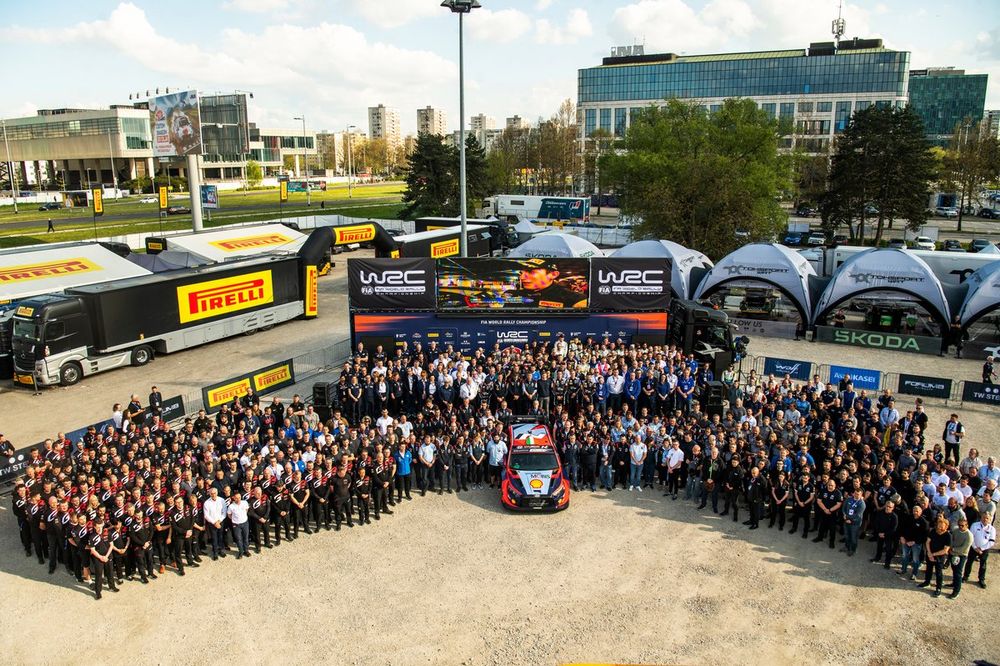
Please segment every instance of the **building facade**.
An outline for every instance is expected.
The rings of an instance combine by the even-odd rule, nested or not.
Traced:
[[[385,139],[390,145],[395,146],[399,145],[401,138],[400,115],[398,109],[388,108],[382,104],[368,109],[369,121],[369,136],[373,139]]]
[[[984,115],[984,123],[981,130],[993,137],[1000,138],[1000,110],[987,110]]]
[[[602,65],[578,71],[578,111],[580,119],[580,150],[586,150],[587,138],[599,129],[613,136],[623,136],[634,115],[643,108],[670,98],[692,100],[710,110],[718,109],[726,98],[740,97],[752,99],[771,116],[791,121],[794,132],[785,139],[784,145],[818,153],[828,151],[836,134],[844,130],[853,112],[871,105],[906,105],[910,53],[883,48],[882,40],[854,40],[839,43],[813,43],[809,48],[767,52],[694,55],[659,54],[603,58]]]
[[[495,129],[496,125],[495,118],[481,113],[471,117],[470,124],[470,129],[477,132],[479,131]]]
[[[522,130],[531,128],[531,123],[518,115],[514,115],[514,116],[506,118],[505,123],[506,130]]]
[[[446,113],[442,110],[428,106],[424,108],[417,109],[417,135],[426,134],[443,136],[447,134],[447,118]]]
[[[941,67],[919,70],[910,70],[909,75],[909,104],[923,120],[928,138],[935,145],[946,145],[951,139],[956,127],[968,122],[975,127],[983,118],[988,78],[987,74],[967,74],[962,70],[951,67]]]

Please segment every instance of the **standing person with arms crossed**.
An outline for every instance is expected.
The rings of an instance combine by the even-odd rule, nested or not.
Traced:
[[[204,501],[203,508],[204,517],[211,543],[211,557],[214,562],[219,556],[226,557],[223,538],[223,522],[226,517],[226,502],[218,494],[218,489],[212,485],[209,489],[209,498]]]
[[[917,586],[925,589],[930,586],[932,577],[934,577],[936,585],[933,596],[937,597],[941,596],[941,589],[943,585],[943,570],[951,551],[952,539],[947,518],[939,516],[935,524],[935,529],[928,535],[925,545],[927,564],[924,581]]]
[[[239,492],[233,494],[232,500],[229,504],[227,511],[228,516],[232,525],[232,529],[237,550],[236,560],[240,560],[244,556],[251,557],[248,546],[249,536],[249,504],[244,500]]]
[[[996,531],[993,525],[993,515],[984,511],[980,516],[980,520],[975,523],[970,530],[973,537],[973,541],[963,574],[963,580],[967,581],[971,573],[973,563],[979,561],[978,574],[978,583],[980,588],[986,589],[986,568],[989,552],[994,548],[996,541]]]

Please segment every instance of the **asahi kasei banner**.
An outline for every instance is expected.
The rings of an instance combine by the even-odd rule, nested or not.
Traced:
[[[591,258],[590,291],[589,307],[594,310],[626,311],[631,310],[666,310],[669,306],[671,291],[671,264],[669,259],[635,258],[596,258]]]
[[[377,258],[373,259],[348,259],[348,267],[350,308],[357,310],[428,310],[435,308],[435,261],[430,258]]]

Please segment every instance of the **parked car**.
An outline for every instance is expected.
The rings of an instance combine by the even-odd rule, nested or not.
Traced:
[[[819,231],[815,231],[810,233],[807,239],[807,245],[814,247],[817,246],[821,246],[825,244],[826,240],[825,234]]]
[[[158,197],[151,195],[146,195],[141,197],[138,201],[141,204],[158,203]]]
[[[958,218],[958,212],[957,208],[953,207],[947,207],[939,206],[934,209],[934,214],[940,217],[951,218]]]
[[[810,206],[806,205],[800,205],[795,211],[795,215],[799,217],[812,217],[816,215],[816,210]]]
[[[814,262],[813,261],[817,262],[821,260],[823,252],[821,248],[813,247],[815,248],[805,248],[797,251],[808,261]]]
[[[955,239],[948,239],[944,241],[942,249],[947,252],[966,252],[965,248],[962,246],[961,242]]]
[[[842,245],[846,245],[849,241],[848,236],[843,234],[838,234],[833,237],[833,245],[837,246]]]
[[[926,250],[932,251],[936,249],[936,244],[932,239],[926,236],[918,236],[914,239],[913,244],[915,249]]]
[[[801,245],[803,240],[803,233],[799,232],[787,232],[783,240],[784,245],[793,247]]]
[[[1000,219],[1000,209],[988,208],[985,207],[980,209],[978,213],[978,217],[988,219]]]
[[[170,206],[166,209],[167,215],[174,215],[189,214],[191,213],[191,209],[187,207],[183,206]]]
[[[871,204],[866,204],[864,208],[864,212],[866,217],[874,217],[879,215],[879,209],[875,206]]]
[[[978,252],[984,249],[990,245],[990,241],[986,239],[977,238],[972,240],[969,246],[969,252]]]
[[[56,202],[48,202],[42,204],[37,210],[42,211],[59,210],[63,208],[63,204]]]
[[[897,249],[906,249],[907,247],[906,243],[903,239],[899,238],[893,238],[888,241],[888,248]]]

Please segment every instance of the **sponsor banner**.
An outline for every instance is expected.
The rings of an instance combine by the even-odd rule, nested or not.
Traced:
[[[159,208],[162,212],[167,209],[169,205],[168,194],[168,189],[165,185],[158,188],[158,200]]]
[[[795,339],[798,325],[794,322],[777,321],[744,317],[730,317],[730,323],[734,328],[736,334],[740,335]]]
[[[376,235],[376,230],[373,224],[361,224],[334,228],[334,245],[340,245],[369,242],[375,239]]]
[[[457,255],[460,251],[460,242],[458,238],[432,243],[430,247],[430,256],[434,259]]]
[[[160,418],[168,422],[181,418],[185,415],[185,406],[182,396],[175,396],[170,398],[164,399],[161,405],[161,413]],[[147,407],[147,413],[151,413]]]
[[[231,403],[234,398],[240,398],[248,394],[252,388],[256,393],[263,393],[273,391],[294,384],[294,369],[293,360],[290,359],[202,388],[203,407],[209,412],[214,411],[224,404]]]
[[[979,382],[965,381],[962,396],[963,401],[991,404],[1000,406],[1000,385],[986,384]]]
[[[305,277],[305,308],[304,315],[307,317],[314,317],[318,316],[318,270],[316,266],[307,266]]]
[[[890,333],[823,326],[816,326],[817,341],[861,347],[937,355],[941,352],[942,341],[938,338],[897,333]]]
[[[287,180],[281,180],[279,183],[279,202],[283,203],[288,201],[288,184]]]
[[[286,235],[275,232],[221,240],[209,241],[209,244],[225,252],[233,252],[242,251],[264,247],[277,246],[292,242],[292,238]]]
[[[766,357],[764,365],[764,374],[779,377],[783,377],[787,374],[793,379],[801,381],[806,381],[810,379],[812,375],[812,364],[807,361],[802,361],[782,358]]]
[[[200,155],[202,151],[202,144],[199,101],[196,91],[185,91],[150,98],[149,103],[150,120],[153,143],[153,155],[157,157],[167,157],[193,155]]]
[[[483,258],[467,259],[451,258],[438,261],[437,280],[437,305],[439,310],[562,310],[585,309],[588,305],[590,266],[588,259],[528,258]]]
[[[212,280],[177,287],[177,298],[179,313],[179,320],[182,324],[232,313],[265,305],[273,302],[274,298],[271,270],[266,270],[231,277]]]
[[[846,376],[849,376],[852,383],[855,389],[879,390],[881,381],[881,372],[876,370],[835,365],[831,365],[829,382],[836,385]]]
[[[669,306],[671,294],[671,261],[666,259],[628,258],[591,258],[590,263],[590,307],[595,310],[666,310]]]
[[[162,252],[166,249],[164,242],[160,240],[154,240],[147,237],[146,244],[146,249],[148,253],[152,254]]]
[[[0,284],[9,283],[15,283],[58,276],[103,270],[102,267],[85,258],[78,258],[60,259],[42,263],[18,265],[0,268]]]
[[[952,380],[905,374],[900,374],[899,383],[897,393],[946,399],[950,397],[952,386]]]
[[[202,208],[215,209],[219,209],[219,202],[218,189],[216,185],[200,185],[201,199]]]
[[[291,385],[295,384],[293,362],[290,358],[289,360],[267,367],[252,374],[251,378],[255,392],[260,393],[270,392]]]
[[[103,190],[99,188],[92,189],[93,207],[93,214],[96,216],[102,216],[104,211],[103,208]]]
[[[16,450],[12,456],[6,456],[0,457],[0,485],[4,485],[11,484],[17,477],[21,475],[31,462],[32,458],[32,452],[36,449],[43,453],[45,452],[41,443]]]
[[[428,258],[375,259],[348,259],[349,301],[351,308],[363,310],[394,310],[409,309],[426,310],[435,308],[435,260]]]

